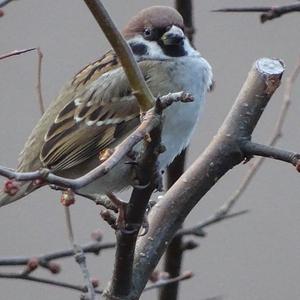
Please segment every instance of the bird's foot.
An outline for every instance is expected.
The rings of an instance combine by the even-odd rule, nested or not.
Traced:
[[[127,202],[124,201],[118,197],[113,193],[109,192],[110,193],[106,193],[107,196],[117,208],[118,210],[118,215],[116,219],[115,224],[116,228],[121,230],[125,230],[126,226],[126,220],[125,218],[126,214]]]

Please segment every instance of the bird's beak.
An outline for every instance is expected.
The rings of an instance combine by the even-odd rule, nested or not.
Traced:
[[[177,45],[181,44],[185,36],[184,33],[180,27],[173,25],[172,26],[167,32],[165,32],[161,38],[162,41],[165,46],[176,45]]]

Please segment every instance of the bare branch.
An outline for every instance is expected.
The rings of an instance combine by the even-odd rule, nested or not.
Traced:
[[[154,289],[160,288],[165,286],[168,285],[173,284],[171,283],[180,282],[191,278],[195,275],[190,271],[187,271],[182,274],[176,277],[171,278],[167,279],[164,279],[160,280],[153,284],[148,286],[144,289],[144,291],[148,291]]]
[[[15,0],[0,0],[0,8],[5,6],[11,2]]]
[[[5,54],[3,54],[0,56],[0,60],[2,60],[10,57],[19,55],[32,51],[36,50],[38,48],[27,48],[29,49],[15,50]]]
[[[157,178],[160,178],[157,168],[157,159],[160,152],[159,150],[161,141],[161,116],[164,106],[158,98],[155,105],[155,111],[160,117],[160,123],[150,133],[150,141],[145,141],[145,149],[135,168],[135,174],[139,187],[134,188],[125,213],[125,218],[126,224],[124,229],[119,230],[116,232],[117,240],[117,245],[115,257],[115,262],[113,274],[110,286],[104,294],[107,299],[122,299],[131,293],[133,284],[132,277],[133,265],[136,241],[138,236],[138,233],[142,225],[149,200],[153,192],[157,185]]]
[[[39,47],[37,48],[36,48],[38,56],[38,60],[37,85],[38,100],[41,113],[43,115],[45,111],[45,108],[42,93],[42,86],[41,82],[42,76],[42,66],[43,54],[40,49]]]
[[[261,22],[263,23],[269,20],[271,20],[282,16],[283,15],[294,12],[300,12],[300,5],[297,1],[297,3],[287,5],[279,6],[265,7],[267,6],[259,7],[236,7],[213,10],[213,12],[263,12],[260,17]]]
[[[109,210],[111,210],[115,212],[118,212],[118,210],[117,208],[112,202],[106,195],[87,194],[83,194],[79,192],[76,192],[76,194],[84,197],[93,201],[96,205],[100,205],[104,207]]]
[[[87,289],[85,297],[86,300],[95,300],[96,298],[95,291],[92,283],[90,277],[86,262],[86,258],[83,250],[80,246],[75,243],[73,230],[71,218],[70,208],[69,206],[65,206],[65,213],[66,225],[69,239],[71,244],[73,245],[74,255],[75,260],[78,264],[83,275],[83,276]]]
[[[72,284],[60,281],[50,279],[46,279],[22,274],[14,273],[4,273],[0,272],[0,278],[13,279],[25,280],[33,282],[41,283],[50,285],[60,287],[66,288],[83,292],[87,292],[87,288],[83,286],[77,285]],[[100,294],[103,292],[95,288],[95,292],[96,294]]]
[[[206,219],[200,223],[195,225],[188,228],[185,228],[178,230],[175,236],[193,235],[199,237],[205,237],[206,233],[204,232],[204,228],[217,223],[221,221],[237,217],[245,214],[249,212],[248,210],[244,210],[236,213],[229,214],[227,210],[224,206],[222,206],[211,216]]]
[[[115,248],[115,243],[113,242],[107,243],[103,243],[99,241],[95,241],[82,246],[81,246],[83,251],[86,253],[90,253],[93,254],[98,255],[102,250]],[[42,255],[34,256],[38,261],[38,263],[42,262],[46,262],[48,263],[53,260],[69,257],[74,255],[74,249],[72,248],[73,249],[64,250]],[[25,257],[0,257],[0,266],[10,266],[27,265],[28,263],[32,258],[33,257],[29,257],[23,256]]]
[[[135,60],[131,50],[127,43],[124,39],[121,34],[116,27],[104,7],[100,0],[85,0],[86,5],[87,5],[109,41],[121,62],[130,84],[139,103],[141,111],[145,112],[150,109],[153,105],[155,101],[154,97],[151,92],[147,85],[141,72]]]

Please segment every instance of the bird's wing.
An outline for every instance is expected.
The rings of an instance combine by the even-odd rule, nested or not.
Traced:
[[[44,166],[57,170],[63,170],[79,164],[97,154],[103,149],[110,146],[112,142],[116,143],[138,125],[139,108],[133,95],[126,77],[115,54],[111,50],[100,59],[81,70],[64,88],[57,98],[50,105],[31,133],[19,157],[18,171],[26,171],[35,170]],[[140,65],[146,74],[145,68]]]
[[[43,165],[55,171],[68,169],[96,156],[101,151],[108,147],[113,143],[119,141],[136,127],[139,121],[139,107],[134,96],[132,95],[127,78],[122,68],[118,68],[102,73],[100,77],[96,67],[91,67],[89,70],[85,69],[82,72],[86,74],[79,73],[75,78],[72,83],[78,87],[83,84],[87,87],[80,92],[75,94],[65,106],[60,110],[45,136],[44,141],[40,155],[40,159]]]

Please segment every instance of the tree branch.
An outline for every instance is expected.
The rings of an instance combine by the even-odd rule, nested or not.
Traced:
[[[74,255],[74,248],[66,250],[58,251],[47,254],[42,255],[34,256],[37,260],[39,265],[41,261],[43,263],[48,263],[53,260],[69,257]],[[115,248],[115,243],[113,242],[107,243],[103,243],[99,241],[95,241],[82,246],[82,250],[86,253],[91,253],[97,255],[103,250]],[[33,257],[29,257],[23,256],[21,257],[0,257],[0,266],[10,266],[27,265],[28,263],[32,258]]]
[[[144,291],[148,291],[154,289],[160,288],[165,286],[170,285],[174,283],[179,282],[192,278],[194,275],[192,272],[188,271],[187,271],[182,274],[172,278],[164,279],[159,280],[153,284],[148,286],[144,289]],[[168,298],[171,299],[173,298]]]
[[[43,54],[40,49],[39,47],[37,48],[36,48],[38,56],[38,65],[37,80],[37,84],[36,88],[37,90],[39,107],[42,115],[43,115],[45,111],[45,107],[42,94],[42,85],[41,81],[42,77],[42,66]]]
[[[254,155],[271,158],[289,163],[295,166],[299,163],[300,155],[300,154],[293,152],[292,152],[266,145],[264,145],[252,142],[248,142],[244,143],[241,147],[245,154],[245,155],[250,157]]]
[[[236,7],[213,10],[213,12],[263,12],[260,17],[261,22],[263,23],[269,20],[271,20],[282,16],[283,15],[294,12],[300,12],[300,5],[297,1],[297,3],[287,5],[279,6],[265,7],[267,6],[259,7]]]
[[[211,225],[221,222],[221,221],[237,217],[245,214],[249,212],[248,210],[244,210],[234,213],[229,214],[225,206],[221,206],[215,213],[203,221],[198,224],[195,225],[188,228],[184,228],[177,231],[175,236],[180,236],[193,235],[199,237],[204,237],[207,235],[206,234],[203,229]]]
[[[4,7],[5,6],[11,2],[15,0],[0,0],[0,8]]]
[[[111,19],[100,0],[84,0],[86,4],[92,13],[97,22],[100,26],[113,48],[117,55],[123,67],[129,81],[131,87],[137,99],[140,106],[141,111],[145,113],[148,110],[152,107],[155,101],[154,97],[151,92],[147,85],[141,72],[135,60],[131,50],[127,43],[118,30]]]
[[[232,216],[236,216],[248,211],[244,211],[230,214],[230,212],[237,201],[246,189],[250,183],[256,173],[266,158],[261,156],[253,159],[254,160],[247,173],[241,182],[237,189],[232,195],[227,202],[226,202],[213,214],[205,220],[196,225],[189,228],[179,230],[175,235],[195,234],[193,235],[204,236],[203,228],[211,224],[214,224],[228,218]],[[291,100],[292,87],[298,76],[300,72],[300,56],[294,69],[291,74],[286,80],[286,85],[283,99],[282,104],[273,133],[272,133],[268,143],[267,143],[270,147],[276,144],[278,140],[282,135],[282,131],[283,125],[287,115],[288,110],[290,106]]]
[[[161,118],[162,110],[160,99],[157,99],[155,106],[155,111],[160,117],[160,123],[150,133],[150,141],[145,141],[145,150],[136,167],[136,177],[139,187],[133,190],[125,215],[126,224],[125,226],[125,230],[119,230],[116,232],[117,238],[117,245],[115,257],[115,264],[111,283],[108,289],[103,295],[108,299],[122,299],[130,294],[132,287],[132,275],[135,249],[138,233],[144,220],[147,206],[150,198],[157,185],[157,178],[160,178],[157,168],[157,158],[160,153],[161,133]]]
[[[0,55],[0,60],[5,59],[10,57],[19,55],[32,51],[36,50],[38,48],[26,48],[28,49],[17,50],[11,51],[11,52]]]
[[[77,285],[72,284],[60,281],[49,279],[41,278],[22,274],[14,273],[4,273],[0,272],[0,278],[13,279],[27,280],[28,281],[46,284],[54,286],[66,288],[83,292],[87,293],[87,288],[83,286]],[[100,294],[103,292],[95,288],[95,292],[96,294]]]
[[[69,205],[65,205],[65,214],[66,224],[69,240],[72,246],[73,246],[74,258],[75,260],[79,266],[85,282],[85,286],[87,287],[86,295],[85,293],[84,298],[86,300],[95,300],[96,298],[94,287],[90,279],[90,276],[89,271],[87,267],[85,254],[81,246],[77,245],[75,242],[72,224],[71,218],[71,214]]]
[[[240,148],[242,143],[246,140],[250,140],[253,131],[263,111],[269,100],[279,85],[284,69],[282,63],[277,60],[264,58],[257,61],[250,72],[235,103],[216,136],[200,157],[196,161],[178,180],[167,193],[163,196],[158,205],[154,206],[150,214],[150,230],[146,235],[138,240],[135,254],[134,275],[134,288],[130,297],[123,299],[137,299],[144,287],[152,271],[166,248],[167,244],[172,238],[190,211],[220,178],[229,170],[236,165],[242,162],[245,158]]]

